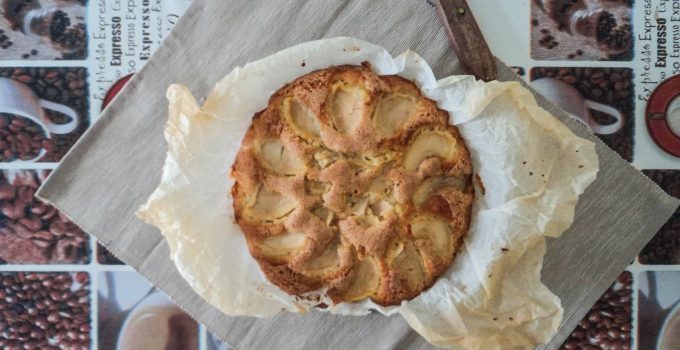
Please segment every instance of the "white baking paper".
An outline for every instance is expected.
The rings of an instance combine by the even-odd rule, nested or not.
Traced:
[[[440,108],[450,111],[450,122],[458,126],[471,152],[475,173],[481,178],[485,191],[478,187],[471,228],[451,268],[429,289],[399,306],[384,308],[369,301],[332,305],[327,312],[358,316],[376,310],[386,315],[400,313],[412,327],[433,344],[454,349],[493,349],[526,348],[549,340],[562,320],[560,300],[540,282],[540,271],[545,250],[544,236],[557,237],[571,225],[578,196],[597,176],[598,162],[593,143],[576,136],[565,126],[537,105],[531,93],[516,82],[480,82],[469,76],[455,76],[437,81],[426,62],[416,54],[410,51],[393,58],[384,48],[354,38],[334,38],[300,44],[234,70],[217,84],[202,107],[185,87],[173,84],[167,91],[170,116],[164,133],[169,146],[161,183],[138,213],[139,217],[160,229],[169,244],[172,258],[181,274],[198,294],[228,315],[270,317],[282,311],[304,312],[317,303],[299,300],[269,283],[248,251],[244,236],[234,220],[230,191],[234,181],[228,174],[253,115],[266,107],[270,96],[287,83],[309,72],[335,65],[369,63],[379,75],[398,74],[416,82],[426,96],[436,101]]]

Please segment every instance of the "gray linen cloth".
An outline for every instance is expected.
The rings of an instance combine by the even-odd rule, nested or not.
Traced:
[[[286,313],[271,319],[226,316],[197,296],[179,275],[169,257],[168,247],[156,228],[144,224],[133,215],[159,182],[166,149],[162,131],[167,117],[166,88],[173,83],[184,83],[198,96],[206,96],[214,84],[234,68],[298,43],[325,37],[352,36],[381,45],[395,55],[411,48],[429,62],[438,78],[463,73],[432,7],[423,0],[305,1],[195,0],[190,8],[155,54],[70,152],[39,191],[39,196],[55,204],[86,231],[94,235],[115,254],[165,292],[185,310],[237,349],[423,349],[432,347],[408,326],[400,316],[387,317],[377,314],[361,317],[335,316],[319,312],[302,315]],[[597,180],[580,199],[574,225],[560,239],[550,241],[543,271],[543,280],[562,300],[566,313],[560,331],[544,349],[556,349],[598,298],[674,211],[678,203],[596,139],[601,169]],[[585,129],[538,95],[539,103],[563,121],[580,136],[595,140]],[[499,63],[499,80],[519,80],[507,66]]]

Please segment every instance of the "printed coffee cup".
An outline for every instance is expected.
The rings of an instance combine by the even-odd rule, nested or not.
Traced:
[[[552,102],[556,104],[591,129],[594,133],[602,135],[607,135],[615,133],[622,129],[624,122],[622,113],[615,108],[604,104],[589,100],[583,97],[576,88],[555,78],[546,77],[535,80],[531,82],[532,87]],[[607,114],[615,119],[614,123],[604,125],[597,122],[591,115],[590,110],[598,111]]]
[[[657,350],[675,350],[680,349],[680,303],[678,302],[668,315],[662,327],[657,344]]]
[[[6,113],[31,120],[37,124],[42,130],[48,140],[52,134],[67,134],[74,131],[77,128],[79,120],[77,112],[67,106],[39,98],[30,87],[18,81],[6,78],[0,78],[0,113]],[[70,120],[63,124],[57,124],[50,121],[45,112],[45,109],[55,111],[67,116]],[[27,161],[34,161],[41,158],[46,152],[43,148],[36,158]]]

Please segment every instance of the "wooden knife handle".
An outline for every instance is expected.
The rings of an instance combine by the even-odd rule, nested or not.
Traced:
[[[487,81],[495,80],[497,76],[496,62],[466,1],[464,0],[436,0],[432,1],[436,8],[439,17],[445,28],[448,37],[457,55],[466,69],[478,78]]]

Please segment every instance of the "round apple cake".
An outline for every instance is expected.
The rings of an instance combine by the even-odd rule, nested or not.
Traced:
[[[269,281],[293,296],[319,290],[325,292],[335,303],[359,301],[368,298],[381,305],[394,305],[416,296],[435,282],[451,264],[469,227],[474,196],[470,155],[456,127],[448,124],[449,114],[423,95],[414,83],[400,76],[379,76],[366,66],[338,66],[311,72],[286,85],[271,96],[267,108],[254,115],[231,171],[235,181],[232,191],[235,218],[246,238],[250,252]]]

